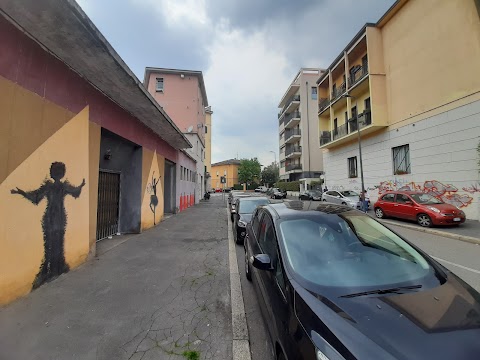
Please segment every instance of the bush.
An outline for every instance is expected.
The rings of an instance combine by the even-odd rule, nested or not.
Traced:
[[[300,182],[298,181],[293,181],[291,182],[278,182],[276,185],[279,189],[289,191],[299,191],[300,189]]]
[[[321,181],[313,181],[310,183],[310,187],[311,189],[322,190],[322,188],[323,180],[319,180]]]
[[[234,184],[233,189],[234,190],[243,190],[243,185],[241,184]]]
[[[258,186],[259,188],[259,184],[255,182],[254,182],[249,185],[247,185],[246,189],[249,190],[255,190]]]

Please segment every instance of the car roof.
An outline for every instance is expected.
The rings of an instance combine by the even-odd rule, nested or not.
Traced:
[[[297,218],[303,214],[317,215],[338,214],[350,212],[350,213],[363,214],[363,213],[348,206],[329,203],[324,202],[319,204],[315,202],[307,202],[296,200],[291,201],[286,201],[279,203],[271,203],[267,205],[263,205],[262,208],[264,208],[268,211],[275,217],[284,219],[289,218]]]

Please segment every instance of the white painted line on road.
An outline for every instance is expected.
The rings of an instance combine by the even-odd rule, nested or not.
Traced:
[[[241,281],[238,267],[236,251],[236,246],[233,239],[232,225],[230,217],[230,213],[227,208],[229,255],[229,266],[230,274],[231,296],[233,342],[232,347],[233,360],[251,360],[248,329],[247,325],[242,291],[241,286]]]
[[[459,268],[470,271],[475,273],[480,274],[480,271],[475,269],[470,268],[465,266],[448,261],[437,257],[431,256],[433,258],[438,261],[446,263]]]

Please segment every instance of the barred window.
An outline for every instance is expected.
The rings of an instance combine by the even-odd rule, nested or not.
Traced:
[[[159,92],[163,92],[164,90],[164,79],[162,78],[156,78],[156,91]]]
[[[409,144],[392,148],[393,162],[393,167],[394,175],[411,174],[410,160],[409,149]]]
[[[352,157],[347,159],[348,161],[348,174],[349,178],[354,178],[358,177],[357,168],[357,157]]]

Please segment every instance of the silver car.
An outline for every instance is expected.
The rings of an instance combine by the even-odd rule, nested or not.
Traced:
[[[345,205],[355,208],[361,209],[360,195],[354,191],[346,190],[342,191],[327,191],[322,194],[322,200],[327,202]],[[368,205],[370,208],[370,201],[367,196],[366,199],[368,201]]]

